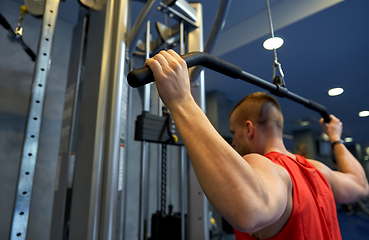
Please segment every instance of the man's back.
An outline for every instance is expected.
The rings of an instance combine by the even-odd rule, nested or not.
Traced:
[[[293,205],[291,214],[286,224],[280,232],[270,239],[276,240],[277,239],[330,239],[332,240],[341,239],[341,236],[337,219],[335,201],[327,179],[306,159],[298,155],[295,160],[286,155],[276,152],[271,152],[265,155],[272,162],[281,166],[287,170],[291,178],[293,186]],[[237,239],[255,239],[248,234],[235,231]]]

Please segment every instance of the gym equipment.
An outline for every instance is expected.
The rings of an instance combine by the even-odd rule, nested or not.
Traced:
[[[32,0],[26,0],[24,1],[25,5],[30,13],[35,16],[42,16],[44,13],[45,6],[46,4],[46,0],[40,0],[36,1]]]
[[[157,143],[161,143],[178,145],[182,145],[183,143],[172,119],[170,114],[163,116],[159,116],[151,114],[147,112],[143,112],[142,115],[138,116],[136,121],[135,140],[152,142]]]
[[[35,62],[36,58],[36,56],[34,52],[24,43],[22,36],[23,32],[23,27],[22,29],[21,25],[23,18],[28,12],[23,5],[21,8],[21,14],[19,17],[18,27],[13,31],[10,25],[3,15],[0,12],[0,25],[2,25],[7,31],[8,29],[9,38],[13,41],[17,43],[22,46],[22,47],[25,51],[30,57],[33,62]]]
[[[281,65],[278,61],[276,49],[274,47],[273,51],[274,55],[273,74],[273,83],[276,84],[281,85],[285,88],[284,75]],[[270,30],[271,38],[274,39],[274,32],[271,13],[269,1],[270,0],[266,0],[267,4],[268,17],[269,21]],[[278,68],[280,76],[276,76],[276,68]]]
[[[230,0],[221,0],[216,14],[216,18],[214,20],[213,26],[210,33],[204,48],[203,52],[205,52],[211,54],[216,41],[218,38],[220,31],[222,31],[224,26],[226,22],[227,15],[231,4],[233,2]],[[197,81],[199,76],[202,69],[201,67],[195,67],[191,73],[190,78],[191,82]],[[182,51],[181,54],[183,54]]]
[[[14,208],[12,225],[10,237],[11,240],[15,239],[20,240],[26,239],[30,208],[30,203],[32,195],[33,179],[35,174],[35,170],[38,151],[39,139],[41,128],[43,108],[45,98],[46,88],[51,61],[51,53],[55,28],[59,6],[59,0],[51,0],[47,2],[45,7],[48,11],[45,12],[42,23],[38,49],[35,63],[33,79],[28,111],[27,118],[26,128],[24,136],[20,167],[18,178],[16,197]]]
[[[240,68],[228,62],[203,52],[192,52],[181,56],[186,62],[188,68],[198,65],[205,67],[228,76],[236,79],[240,79],[270,91],[273,94],[280,97],[285,97],[293,101],[301,104],[321,114],[325,122],[330,122],[330,117],[328,111],[324,106],[311,100],[306,99],[287,90],[284,86],[268,82],[258,77],[244,71]],[[129,85],[136,88],[152,82],[154,81],[153,73],[149,67],[143,67],[130,72],[127,77]]]
[[[150,240],[162,240],[181,239],[182,232],[181,225],[181,215],[178,213],[172,213],[170,209],[168,214],[162,214],[162,213],[158,211],[158,212],[152,215],[151,224],[151,236]]]

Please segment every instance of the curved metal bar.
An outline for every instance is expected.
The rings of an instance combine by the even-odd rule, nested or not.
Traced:
[[[226,19],[232,0],[221,0],[220,4],[219,5],[213,25],[212,29],[206,43],[204,48],[204,52],[209,53],[211,53],[221,30],[222,30],[225,24]],[[202,69],[202,67],[196,67],[192,72],[190,78],[192,82],[196,81]]]
[[[188,68],[199,65],[213,70],[220,73],[236,79],[240,79],[270,91],[273,94],[280,97],[285,97],[304,106],[320,113],[323,118],[325,122],[329,122],[330,118],[329,114],[327,110],[324,106],[317,103],[311,100],[306,99],[300,96],[289,91],[285,87],[271,83],[258,77],[244,71],[240,68],[228,62],[211,55],[207,53],[201,52],[193,52],[181,56],[186,62]],[[128,83],[133,87],[138,87],[143,85],[154,81],[154,77],[152,72],[149,67],[144,67],[130,72],[127,76]]]
[[[217,16],[214,21],[212,29],[204,48],[204,52],[208,53],[212,53],[211,52],[214,46],[214,44],[220,32],[224,27],[229,9],[231,4],[232,0],[221,0],[220,4],[217,11],[216,16]]]
[[[145,28],[145,24],[150,18],[153,13],[156,9],[154,6],[159,5],[160,1],[158,0],[148,0],[141,11],[134,24],[128,38],[128,46],[126,58],[129,59],[132,55],[140,36],[144,30]]]

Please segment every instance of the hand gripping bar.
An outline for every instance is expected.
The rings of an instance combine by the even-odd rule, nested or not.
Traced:
[[[240,79],[270,91],[271,93],[280,97],[285,97],[304,106],[320,113],[326,123],[330,121],[329,113],[325,107],[311,100],[306,99],[289,91],[284,87],[271,83],[246,72],[241,69],[241,68],[207,53],[201,52],[192,52],[181,56],[186,62],[188,68],[199,65],[236,79]],[[130,86],[136,88],[152,82],[154,81],[154,77],[150,68],[146,66],[129,72],[127,79]]]

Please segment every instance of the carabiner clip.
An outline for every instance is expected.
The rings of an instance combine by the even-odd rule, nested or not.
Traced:
[[[280,63],[277,61],[275,61],[273,67],[273,84],[280,85],[283,87],[287,87],[285,85],[284,77],[284,74]],[[278,68],[279,74],[281,76],[276,76],[276,68]]]

